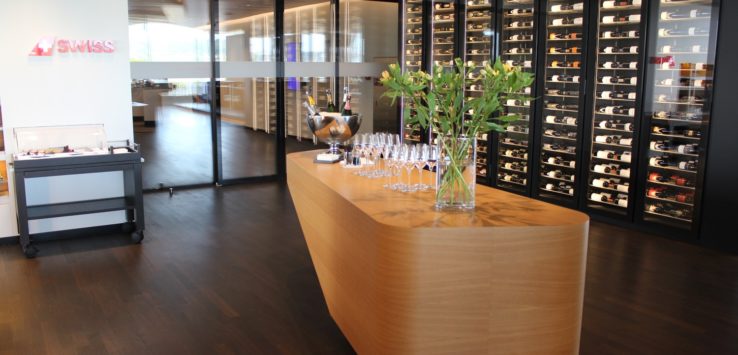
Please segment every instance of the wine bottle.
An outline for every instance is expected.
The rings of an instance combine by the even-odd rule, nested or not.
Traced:
[[[594,201],[605,202],[609,202],[612,200],[612,196],[609,194],[604,192],[600,192],[598,193],[591,193],[590,198],[590,199]]]
[[[330,90],[328,89],[326,89],[326,97],[328,102],[327,104],[326,111],[329,112],[336,112],[338,111],[334,103],[332,95]]]
[[[305,90],[306,100],[307,101],[303,102],[303,106],[307,109],[311,116],[316,116],[319,112],[319,111],[316,106],[316,102],[312,95],[310,94],[311,88],[309,87]]]
[[[350,116],[352,115],[351,102],[351,95],[349,91],[347,86],[345,89],[345,95],[344,93],[345,98],[343,107],[341,111],[341,116]]]
[[[668,156],[660,156],[658,157],[653,157],[649,159],[649,165],[657,167],[667,167],[671,166],[671,163]]]

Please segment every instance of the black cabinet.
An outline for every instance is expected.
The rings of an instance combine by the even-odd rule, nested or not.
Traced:
[[[33,220],[122,210],[126,211],[127,223],[133,229],[132,238],[133,242],[139,242],[143,239],[144,219],[141,174],[141,156],[139,152],[130,152],[118,154],[106,154],[39,159],[19,160],[14,161],[15,191],[18,212],[19,240],[24,254],[28,257],[34,257],[38,250],[33,244],[34,240],[29,231],[29,221]],[[40,205],[28,205],[26,195],[26,179],[56,176],[111,172],[119,171],[123,173],[124,187],[124,195],[119,197]]]

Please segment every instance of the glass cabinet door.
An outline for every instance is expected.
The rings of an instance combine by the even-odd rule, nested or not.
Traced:
[[[467,2],[465,9],[464,40],[464,46],[465,60],[470,64],[474,65],[475,68],[469,71],[468,76],[474,77],[479,75],[479,69],[483,67],[485,63],[491,60],[494,44],[493,40],[494,16],[493,6],[490,0],[472,0]],[[489,183],[488,176],[489,151],[488,134],[484,133],[480,133],[477,137],[477,141],[476,164],[477,182],[486,184]],[[481,89],[472,83],[465,88],[465,98],[472,98],[481,95]]]
[[[404,27],[402,30],[402,61],[404,70],[416,71],[423,68],[423,11],[422,0],[408,0],[403,2],[404,10]],[[406,119],[403,115],[402,119],[403,125],[403,136],[406,141],[411,142],[420,142],[422,135],[420,128],[416,126],[405,124]]]
[[[543,106],[541,114],[541,147],[538,196],[569,205],[575,205],[578,194],[575,190],[576,182],[579,140],[581,135],[582,107],[582,95],[584,80],[583,66],[585,62],[583,46],[586,36],[585,3],[580,1],[564,0],[548,0],[546,6],[546,25],[545,64]]]
[[[496,186],[521,193],[528,193],[531,172],[530,165],[532,156],[530,148],[531,136],[531,119],[533,111],[532,101],[509,100],[503,101],[507,113],[516,113],[520,115],[520,119],[509,125],[506,131],[498,135],[498,153],[496,169]],[[502,0],[502,20],[500,45],[501,57],[504,63],[522,67],[525,72],[534,72],[536,67],[535,61],[537,37],[536,10],[537,1],[529,0],[518,1],[514,0]],[[531,97],[534,88],[527,88],[524,94]]]
[[[635,169],[631,168],[633,160],[633,147],[637,142],[640,114],[637,104],[639,97],[639,74],[643,68],[642,57],[641,24],[642,8],[640,0],[618,1],[600,0],[598,8],[598,23],[596,52],[594,92],[591,99],[594,100],[591,136],[587,170],[587,207],[596,210],[602,210],[624,216],[629,214],[629,210]]]
[[[711,95],[715,57],[715,45],[719,8],[718,1],[704,0],[660,0],[654,4],[655,10],[652,19],[651,45],[649,49],[650,60],[644,113],[650,117],[646,159],[643,164],[645,172],[643,215],[644,221],[669,225],[688,230],[693,228],[698,211],[708,129],[710,120]]]

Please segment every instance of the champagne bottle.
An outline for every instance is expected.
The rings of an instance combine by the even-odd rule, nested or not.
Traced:
[[[344,101],[343,106],[340,112],[341,112],[341,116],[351,116],[352,112],[350,103],[351,99],[351,95],[348,87],[344,87]]]
[[[326,111],[329,112],[336,112],[338,111],[334,103],[332,95],[329,89],[326,89],[326,97],[328,102],[327,104]]]
[[[319,111],[316,106],[316,102],[315,100],[310,93],[311,89],[312,88],[308,87],[305,92],[307,101],[303,102],[303,106],[305,106],[311,116],[318,115]]]

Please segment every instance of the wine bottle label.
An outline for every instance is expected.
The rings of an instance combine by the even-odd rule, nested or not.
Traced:
[[[551,79],[552,82],[558,82],[559,80],[559,75],[553,75]]]
[[[617,184],[616,187],[617,191],[622,192],[623,192],[627,193],[629,189],[629,185],[623,184]]]
[[[629,48],[629,52],[632,53],[637,54],[638,52],[638,46],[632,46]]]
[[[602,78],[602,82],[605,84],[611,84],[613,80],[614,79],[610,76],[605,76]]]
[[[692,47],[692,52],[696,53],[700,52],[701,46],[699,45],[695,45],[693,46]]]
[[[605,53],[613,53],[614,49],[614,47],[607,47],[602,51]]]
[[[630,62],[629,64],[629,68],[632,69],[637,69],[638,65],[638,62]]]
[[[613,64],[612,62],[606,62],[601,66],[604,68],[611,69]]]
[[[633,125],[630,123],[625,123],[623,127],[624,130],[629,131],[633,131]]]
[[[627,98],[631,100],[635,100],[636,98],[636,92],[632,92],[628,93],[628,94]]]
[[[555,19],[552,21],[552,25],[555,26],[563,25],[563,23],[564,19]],[[553,10],[552,10],[552,12],[558,12]],[[559,6],[561,5],[557,5],[555,6]]]
[[[573,76],[573,80],[571,80],[575,83],[579,83],[580,77],[581,76]]]
[[[510,175],[505,175],[504,178],[504,180],[509,182],[510,181],[512,180],[512,176]]]
[[[608,166],[599,164],[594,166],[594,171],[598,173],[608,173],[610,172],[610,168]]]
[[[632,138],[622,138],[619,140],[619,144],[622,145],[631,146],[632,144]]]
[[[615,155],[613,154],[616,152],[607,150],[600,150],[602,151],[597,151],[596,156],[597,158],[601,158],[605,159],[610,158],[611,154]]]
[[[592,193],[590,197],[592,199],[590,200],[604,202],[608,201],[608,199],[604,194],[596,193]]]
[[[695,63],[695,69],[700,70],[705,70],[707,69],[707,65],[704,63]]]
[[[556,171],[550,171],[546,174],[550,177],[552,177],[556,178],[560,176],[560,174]]]
[[[508,106],[516,106],[518,104],[517,100],[509,99],[505,101]]]
[[[604,179],[601,179],[597,178],[599,179],[594,179],[592,183],[594,187],[607,188],[609,185],[609,181],[608,181]]]
[[[573,23],[579,25],[583,24],[583,18],[579,17],[574,19]]]
[[[615,7],[615,1],[603,1],[602,7],[605,8],[611,8]]]
[[[624,152],[623,153],[620,158],[621,161],[627,162],[631,162],[631,152],[626,152],[628,151]]]
[[[554,190],[554,185],[550,183],[548,183],[547,185],[546,183],[545,189],[550,191]]]
[[[634,14],[629,16],[628,17],[628,21],[633,22],[640,22],[641,16],[640,14]]]
[[[630,176],[630,169],[628,168],[626,169],[622,169],[619,171],[619,175],[625,177],[629,178]]]
[[[631,85],[636,85],[637,83],[637,77],[631,77],[629,81]]]
[[[696,28],[694,27],[690,27],[688,31],[688,32],[690,36],[694,36],[696,34],[695,31],[696,33]]]
[[[636,109],[634,108],[629,108],[628,111],[628,116],[633,117],[635,116]]]
[[[623,199],[619,199],[617,203],[618,203],[619,206],[624,207],[628,207],[628,202],[627,198],[621,198]]]
[[[615,16],[603,16],[602,21],[604,23],[613,23],[615,19]]]
[[[546,115],[546,122],[549,123],[555,123],[556,121],[556,117],[552,115],[548,115],[547,117]]]
[[[576,125],[577,123],[577,119],[573,117],[565,117],[564,119],[566,124],[572,125]]]

